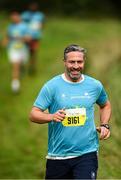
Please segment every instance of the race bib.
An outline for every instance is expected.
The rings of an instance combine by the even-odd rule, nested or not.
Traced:
[[[13,44],[13,48],[18,49],[24,48],[23,47],[23,43],[19,42],[17,42]]]
[[[62,122],[63,126],[83,126],[85,124],[86,118],[86,108],[77,108],[73,109],[66,109],[65,112],[66,112],[66,116],[64,120]]]

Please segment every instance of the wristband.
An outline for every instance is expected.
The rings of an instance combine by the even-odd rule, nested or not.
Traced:
[[[99,126],[107,128],[109,131],[110,129],[110,128],[109,124],[102,124]]]

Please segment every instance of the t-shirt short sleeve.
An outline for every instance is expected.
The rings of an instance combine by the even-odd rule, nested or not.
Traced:
[[[44,110],[48,109],[52,101],[52,94],[51,94],[47,85],[44,85],[39,94],[36,100],[35,101],[33,106],[37,107],[43,110]]]
[[[108,99],[107,93],[106,92],[102,84],[100,85],[100,89],[101,89],[97,100],[96,103],[100,105],[104,105]]]

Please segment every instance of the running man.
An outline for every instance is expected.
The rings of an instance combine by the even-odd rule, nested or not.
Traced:
[[[29,44],[30,54],[30,73],[34,73],[36,68],[36,55],[40,42],[40,41],[42,38],[43,25],[44,23],[45,17],[43,13],[39,11],[39,7],[37,2],[31,2],[29,6],[27,11],[24,11],[21,15],[22,19],[26,24],[27,22],[28,27],[30,31],[31,37],[31,41],[29,41],[28,46]]]
[[[29,54],[28,48],[26,45],[26,41],[27,43],[30,39],[28,28],[26,24],[21,21],[21,18],[19,13],[17,12],[12,12],[10,16],[11,22],[9,26],[8,26],[6,38],[4,40],[4,44],[7,45],[8,57],[12,66],[12,78],[11,87],[12,91],[16,93],[20,91],[20,72],[22,64],[24,64],[27,62]]]
[[[31,121],[37,123],[41,124],[48,123],[49,132],[48,133],[48,149],[46,169],[46,179],[96,179],[97,175],[98,165],[98,159],[97,154],[99,146],[99,142],[98,137],[97,130],[100,132],[100,139],[105,139],[109,138],[110,134],[109,122],[111,114],[111,106],[106,92],[101,82],[93,78],[82,73],[83,71],[86,57],[86,53],[85,49],[77,45],[70,45],[64,49],[64,60],[65,72],[55,77],[47,82],[42,88],[37,98],[34,103],[33,107],[31,111],[30,116]],[[96,130],[94,119],[94,106],[96,103],[99,107],[100,111],[100,121],[99,126]],[[48,108],[48,113],[44,111]]]

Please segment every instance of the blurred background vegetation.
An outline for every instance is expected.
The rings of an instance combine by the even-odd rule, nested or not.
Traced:
[[[21,77],[22,85],[22,89],[21,93],[17,95],[13,95],[10,88],[11,72],[10,65],[6,53],[6,49],[0,45],[0,138],[0,179],[40,179],[44,178],[45,168],[45,158],[47,151],[47,125],[40,125],[29,122],[29,113],[33,103],[43,83],[56,75],[63,72],[63,64],[62,60],[63,56],[63,50],[68,44],[75,43],[83,47],[87,48],[87,56],[85,73],[101,80],[108,92],[112,105],[113,111],[111,121],[111,136],[109,140],[103,141],[100,142],[99,160],[99,168],[98,179],[121,179],[121,137],[120,139],[121,131],[121,103],[120,99],[121,87],[121,30],[121,24],[120,20],[121,16],[121,10],[120,12],[121,2],[119,1],[105,0],[100,1],[90,0],[75,0],[71,1],[67,0],[46,0],[42,1],[38,1],[40,4],[40,9],[46,14],[46,20],[43,39],[37,55],[38,56],[37,67],[37,74],[34,76],[29,76],[27,72]],[[1,11],[0,16],[0,40],[5,35],[6,29],[9,23],[9,11],[13,10],[17,10],[21,11],[25,10],[26,6],[30,1],[4,0],[0,0],[0,7]],[[96,119],[95,117],[96,124],[99,124],[98,110],[96,106]]]
[[[74,1],[66,0],[36,0],[36,2],[38,2],[42,10],[47,14],[54,14],[52,15],[58,14],[70,16],[70,15],[89,18],[91,16],[102,16],[110,16],[121,17],[121,1],[117,0],[103,0],[99,1],[93,0],[72,0]],[[34,0],[20,0],[22,1],[14,0],[1,0],[0,3],[0,9],[9,11],[10,10],[23,10],[31,1],[33,2]]]

